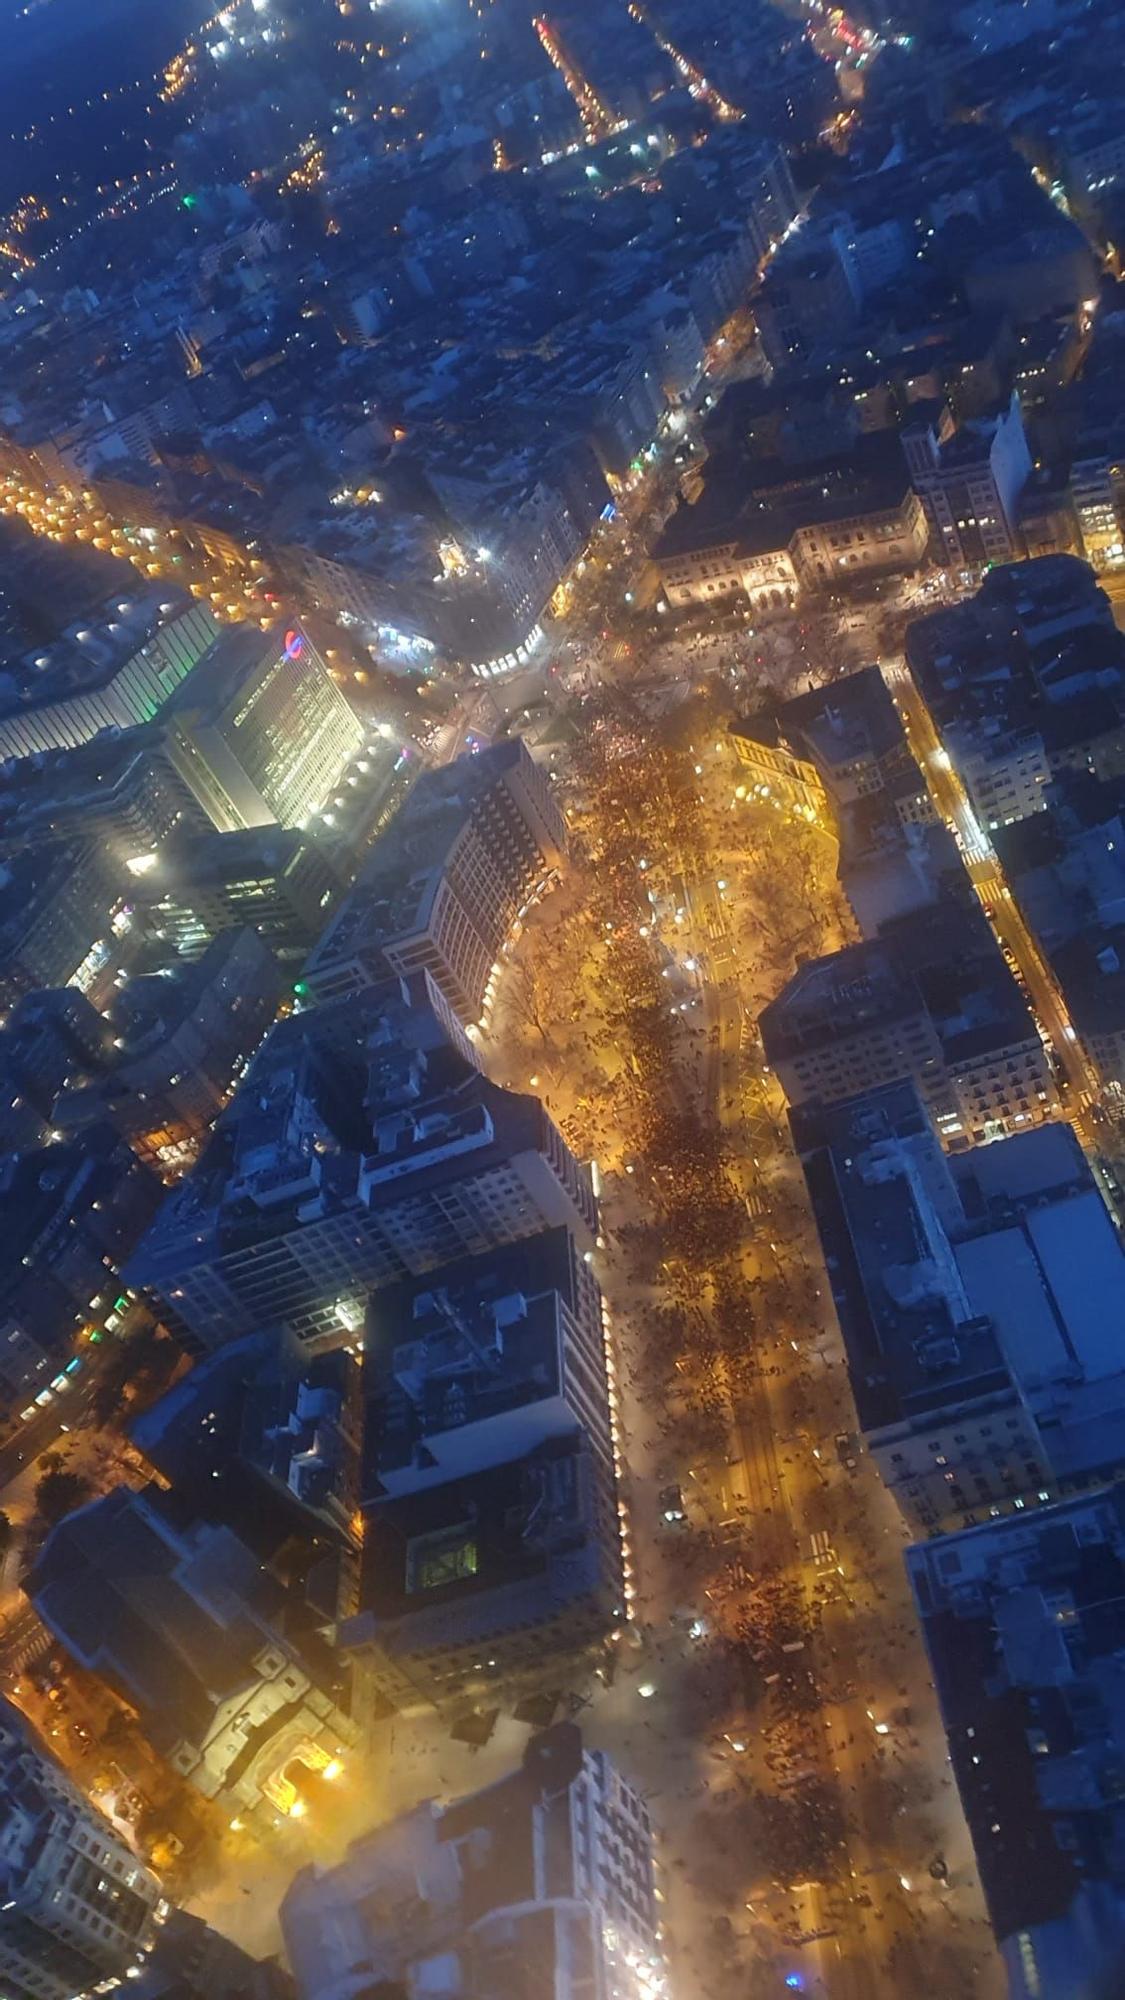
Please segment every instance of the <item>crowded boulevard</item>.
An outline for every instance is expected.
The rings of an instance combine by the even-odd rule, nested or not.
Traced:
[[[720,698],[702,697],[653,722],[626,690],[603,687],[583,702],[583,729],[562,778],[575,848],[565,883],[531,919],[512,953],[482,1036],[482,1052],[498,1079],[542,1094],[572,1143],[599,1162],[605,1242],[597,1272],[607,1295],[629,1563],[630,1619],[612,1661],[584,1693],[583,1727],[643,1782],[658,1829],[671,1967],[707,2000],[789,1989],[853,1999],[929,1985],[947,1995],[992,1995],[994,1958],[902,1567],[903,1524],[858,1443],[839,1335],[779,1091],[762,1066],[755,1018],[801,958],[833,949],[853,934],[835,882],[836,844],[818,829],[741,798]]]

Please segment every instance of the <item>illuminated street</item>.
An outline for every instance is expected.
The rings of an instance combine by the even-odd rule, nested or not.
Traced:
[[[232,0],[199,19],[189,0],[0,0],[0,1224],[0,2000],[775,2000],[1117,2000],[1125,1985],[1125,538],[1125,156],[1118,99],[1121,0],[856,10],[805,0]]]
[[[1017,908],[990,841],[973,812],[966,793],[903,661],[884,662],[884,673],[902,715],[910,744],[923,770],[937,812],[954,831],[972,881],[1001,946],[1012,954],[1045,1036],[1064,1073],[1072,1095],[1068,1108],[1077,1119],[1098,1091],[1097,1080],[1078,1044],[1056,981]]]
[[[853,1473],[840,1465],[832,1438],[852,1421],[837,1332],[824,1305],[801,1179],[782,1140],[783,1107],[754,1055],[753,1017],[785,975],[799,910],[832,905],[833,844],[734,802],[732,759],[712,740],[704,749],[692,866],[656,838],[645,795],[652,768],[642,753],[602,805],[615,846],[630,843],[655,920],[644,927],[689,1007],[674,1035],[675,1071],[686,1115],[729,1137],[730,1231],[742,1241],[720,1261],[744,1279],[755,1302],[755,1330],[724,1337],[713,1251],[651,1270],[641,1248],[653,1211],[643,1146],[634,1135],[637,1106],[620,1070],[621,1045],[605,1020],[607,965],[571,889],[532,922],[500,994],[489,1049],[498,1074],[515,1082],[527,1066],[567,1128],[591,1136],[606,1178],[607,1221],[634,1275],[605,1264],[627,1396],[623,1419],[630,1513],[638,1554],[637,1624],[649,1635],[636,1662],[627,1648],[613,1693],[595,1696],[587,1725],[618,1754],[641,1759],[658,1824],[675,1803],[662,1843],[670,1935],[691,1964],[706,1950],[716,1993],[736,1990],[744,1972],[799,1968],[812,1990],[845,1994],[901,1991],[902,1978],[960,1979],[964,1993],[994,1990],[968,1971],[968,1958],[988,1951],[963,1828],[949,1790],[927,1773],[940,1732],[900,1570],[903,1524],[865,1459]],[[793,1878],[776,1877],[744,1818],[755,1800],[793,1797],[792,1787],[818,1786],[840,1817],[840,1851],[802,1867],[797,1830]],[[752,1587],[762,1577],[778,1601],[791,1592],[796,1672],[810,1671],[817,1691],[806,1719],[759,1683],[744,1654],[746,1617],[767,1617],[766,1655],[787,1637]],[[585,995],[571,1026],[553,1014],[545,1039],[527,1017],[523,965],[541,990]],[[673,1480],[685,1492],[687,1527],[664,1525],[657,1496]],[[740,1897],[745,1911],[730,1931],[705,1915],[709,1894]],[[705,1759],[679,1738],[687,1716],[709,1716]],[[938,1852],[950,1863],[950,1887],[939,1891],[926,1872]],[[784,888],[799,851],[805,871],[798,906]],[[690,1844],[681,1832],[683,1804],[694,1807]],[[679,912],[666,891],[682,882],[688,893]],[[636,1704],[647,1674],[655,1687],[645,1709]],[[735,1219],[743,1202],[753,1215],[749,1230]],[[702,982],[678,967],[706,964]],[[728,1855],[735,1824],[741,1867]],[[670,1359],[675,1390],[659,1386]],[[599,839],[598,803],[586,839]],[[645,1307],[631,1295],[643,1272]],[[684,1891],[703,1897],[697,1917]],[[689,751],[677,763],[690,782]]]

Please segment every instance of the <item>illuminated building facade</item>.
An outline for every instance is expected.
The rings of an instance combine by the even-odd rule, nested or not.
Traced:
[[[1076,458],[1070,472],[1069,491],[1080,529],[1083,552],[1093,569],[1101,571],[1120,566],[1125,558],[1125,546],[1120,501],[1125,488],[1125,467],[1115,455],[1107,452]]]
[[[333,1869],[306,1868],[296,1877],[281,1906],[282,1929],[301,2000],[358,2000],[379,1990],[379,1982],[401,1980],[409,1993],[438,1992],[454,2000],[527,1991],[568,2000],[661,2000],[668,1994],[660,1935],[650,1819],[643,1799],[602,1752],[585,1749],[578,1726],[562,1722],[529,1741],[520,1770],[446,1807],[430,1801],[351,1844],[345,1860]]]
[[[318,1001],[355,993],[375,980],[427,970],[463,1024],[476,1022],[487,1002],[497,960],[530,900],[550,880],[566,848],[566,825],[547,779],[518,737],[424,774],[373,849],[355,885],[332,920],[306,966],[303,980]]]
[[[162,853],[140,883],[146,902],[145,927],[153,936],[171,941],[179,954],[197,957],[227,928],[251,925],[280,958],[305,955],[323,927],[327,908],[342,890],[341,878],[324,846],[299,829],[268,827],[217,833],[177,845],[173,851]]]
[[[301,826],[326,804],[349,764],[364,745],[364,732],[360,721],[334,683],[324,661],[299,628],[277,628],[267,636],[249,628],[227,631],[198,666],[168,715],[175,762],[216,826],[223,830],[278,822],[287,827]]]
[[[0,703],[0,759],[83,745],[105,729],[123,729],[154,719],[214,643],[220,629],[208,609],[199,604],[160,607],[159,593],[147,592],[137,604],[125,599],[82,622],[26,661],[19,693]]]
[[[783,726],[775,715],[765,712],[732,725],[731,740],[740,766],[744,767],[743,782],[748,792],[764,799],[773,798],[811,818],[820,818],[828,812],[828,795],[815,764],[796,750],[784,733]]]
[[[72,2000],[92,1990],[106,1991],[120,1979],[136,1975],[164,1912],[156,1879],[139,1862],[111,1824],[89,1806],[21,1714],[7,1701],[0,1704],[0,1987],[11,2000]]]
[[[348,1712],[347,1675],[306,1611],[304,1615],[251,1549],[228,1528],[201,1521],[183,1523],[155,1487],[140,1493],[120,1487],[66,1517],[47,1538],[27,1587],[40,1617],[81,1667],[99,1677],[136,1710],[145,1736],[172,1769],[218,1807],[264,1833],[304,1810],[304,1788],[320,1774],[338,1768],[359,1734]]]

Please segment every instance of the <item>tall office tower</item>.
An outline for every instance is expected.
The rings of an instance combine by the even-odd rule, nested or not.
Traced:
[[[444,1809],[431,1801],[353,1843],[343,1863],[333,1869],[306,1868],[296,1877],[281,1906],[282,1929],[302,2000],[363,2000],[397,1981],[407,1997],[441,1993],[443,2000],[512,2000],[523,1995],[562,2000],[663,2000],[667,1992],[656,1899],[651,1831],[646,1805],[603,1753],[585,1750],[577,1725],[563,1722],[530,1740],[520,1770]]]
[[[225,830],[277,821],[289,827],[302,825],[323,808],[365,739],[362,724],[334,683],[325,662],[301,630],[277,628],[267,636],[251,629],[227,630],[200,661],[164,713],[170,736],[169,755],[218,828]]]
[[[318,1345],[342,1344],[362,1326],[370,1292],[399,1278],[563,1224],[589,1249],[596,1230],[596,1203],[589,1171],[579,1163],[536,1098],[506,1091],[482,1075],[469,1042],[430,977],[423,972],[293,1015],[272,1029],[194,1170],[175,1188],[128,1268],[127,1280],[158,1298],[162,1315],[186,1346],[209,1349],[265,1326],[281,1326]]]
[[[467,1025],[479,1017],[500,951],[531,896],[557,866],[566,845],[565,822],[547,780],[518,738],[424,774],[372,851],[356,882],[311,956],[303,976],[314,998],[326,999],[357,991],[376,979],[426,968],[459,1018]]]
[[[71,2000],[137,1973],[164,1913],[158,1883],[123,1842],[112,1825],[90,1807],[17,1709],[5,1701],[0,1702],[0,1989],[8,2000]]]
[[[219,934],[233,926],[251,925],[280,959],[303,959],[321,931],[328,906],[342,893],[343,881],[328,850],[312,835],[290,828],[256,827],[179,841],[159,856],[139,884],[146,906],[143,920],[149,935],[170,941],[178,953],[197,958]]]

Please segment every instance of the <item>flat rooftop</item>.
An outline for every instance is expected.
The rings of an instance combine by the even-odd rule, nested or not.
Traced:
[[[423,1460],[425,1438],[487,1420],[559,1392],[562,1376],[562,1332],[560,1305],[574,1310],[576,1249],[566,1229],[557,1228],[478,1257],[463,1259],[376,1294],[369,1307],[365,1370],[369,1394],[364,1492],[376,1494],[383,1474]]]
[[[939,1695],[953,1765],[992,1923],[1001,1941],[1065,1917],[1079,1896],[1105,1883],[1117,1894],[1125,1815],[1120,1775],[1125,1756],[1125,1698],[1120,1667],[1125,1645],[1125,1487],[1116,1484],[1102,1491],[912,1546],[905,1558]]]
[[[847,1351],[850,1378],[862,1429],[872,1431],[894,1422],[921,1419],[950,1401],[1001,1392],[1009,1386],[1009,1375],[997,1337],[986,1320],[964,1323],[956,1289],[934,1263],[928,1231],[929,1219],[912,1174],[921,1165],[924,1185],[933,1185],[951,1226],[957,1218],[956,1195],[930,1122],[913,1086],[904,1082],[833,1107],[797,1108],[789,1116],[802,1159]]]
[[[0,673],[0,720],[41,709],[82,694],[96,692],[112,681],[159,633],[185,613],[197,609],[189,597],[164,581],[156,586],[111,595],[74,620],[57,635],[28,650],[19,662]]]
[[[375,844],[352,889],[322,935],[309,960],[309,970],[347,958],[358,941],[369,947],[425,927],[451,851],[479,802],[520,761],[521,741],[513,738],[476,754],[463,755],[444,767],[424,772]]]
[[[652,552],[657,562],[731,541],[746,555],[784,547],[801,528],[899,508],[912,492],[909,471],[896,433],[861,433],[849,450],[810,464],[795,465],[781,459],[756,459],[737,449],[720,455],[703,469],[703,490],[694,504],[680,503]]]

